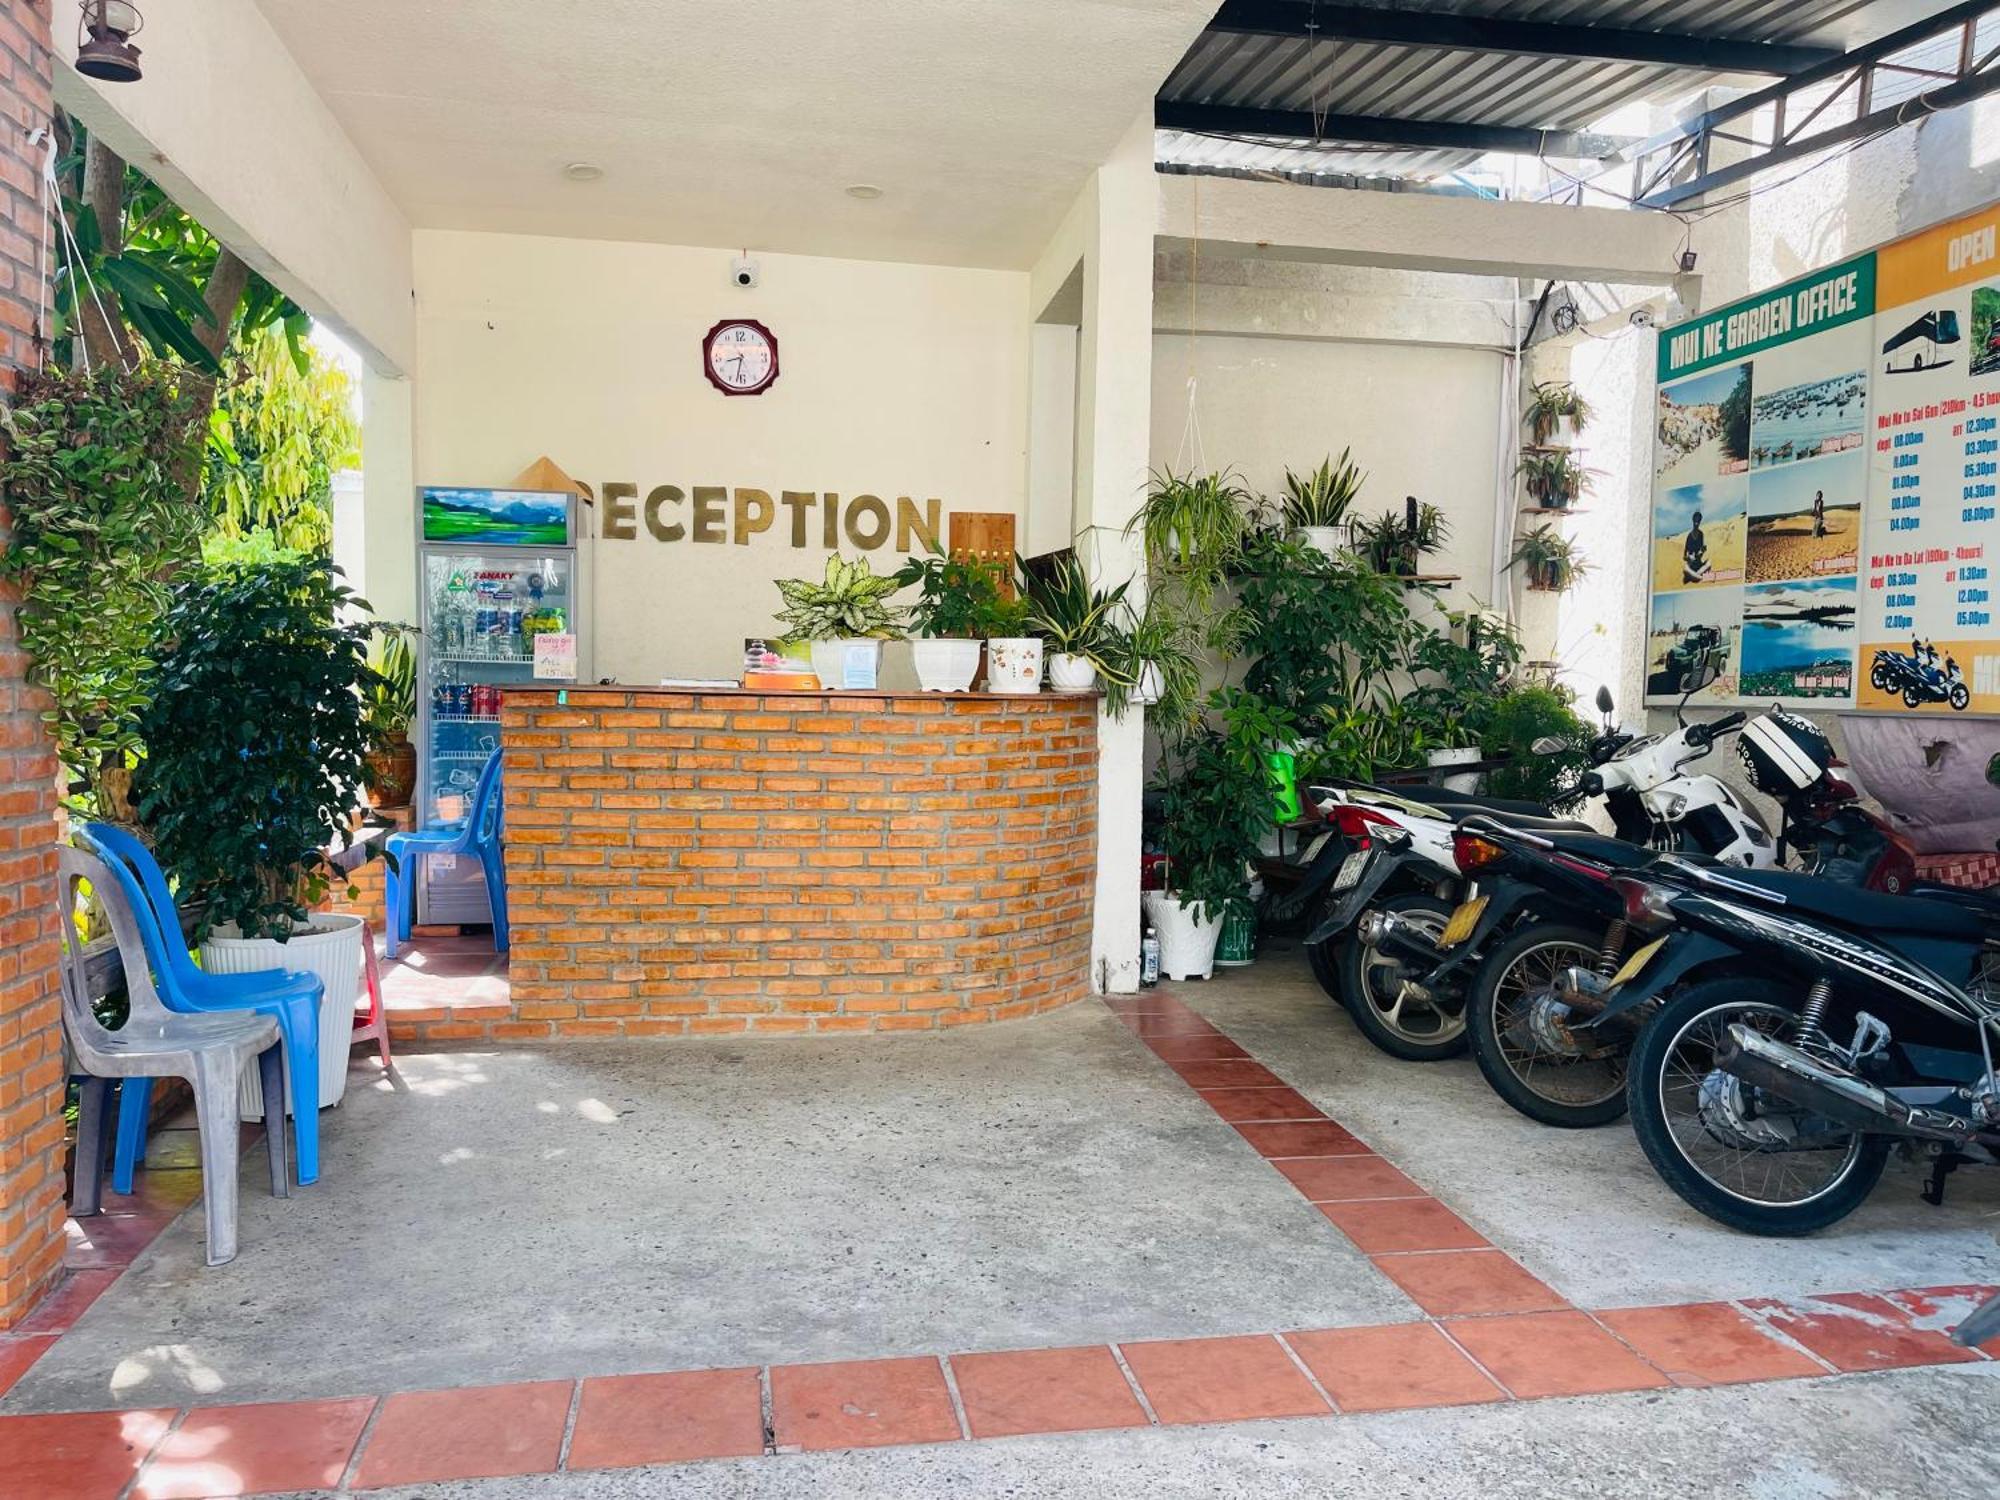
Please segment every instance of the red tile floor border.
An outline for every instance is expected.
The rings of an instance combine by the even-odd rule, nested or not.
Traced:
[[[390,1484],[605,1468],[815,1449],[944,1442],[1103,1428],[1377,1411],[1802,1377],[1983,1359],[1936,1330],[1952,1308],[1991,1289],[1963,1287],[1588,1312],[1576,1309],[1283,1082],[1192,1089],[1244,1138],[1246,1161],[1283,1174],[1425,1312],[1422,1320],[1381,1326],[623,1376],[186,1410],[0,1416],[0,1495],[10,1500],[231,1496],[321,1485],[347,1493]],[[1162,1043],[1182,1070],[1214,1061],[1243,1061],[1211,1039],[1188,1056],[1188,1038],[1226,1038],[1192,1010],[1157,992],[1109,1003],[1142,1044]],[[47,1306],[45,1330],[0,1336],[0,1391],[67,1328],[119,1269],[86,1264]],[[193,1199],[183,1181],[143,1187],[126,1212],[168,1223],[160,1204]],[[135,1233],[116,1245],[125,1265],[144,1247]]]

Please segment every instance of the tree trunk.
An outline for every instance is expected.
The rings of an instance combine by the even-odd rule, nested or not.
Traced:
[[[76,303],[79,361],[114,362],[131,368],[136,354],[115,291],[100,280],[80,278],[74,292]],[[87,139],[83,198],[95,218],[103,254],[112,257],[122,252],[124,240],[123,197],[126,163],[94,134]]]
[[[203,346],[219,359],[230,338],[234,317],[246,291],[250,272],[250,266],[227,247],[218,244],[217,258],[204,291],[204,300],[215,320],[212,324],[196,326],[196,334]]]

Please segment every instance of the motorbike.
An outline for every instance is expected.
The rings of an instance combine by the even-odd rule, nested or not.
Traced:
[[[2000,905],[1921,892],[1892,896],[1785,871],[1738,872],[1664,860],[1660,868],[1618,877],[1628,922],[1650,940],[1626,961],[1592,1026],[1602,1028],[1644,1014],[1626,1084],[1640,1147],[1663,1180],[1692,1207],[1733,1228],[1763,1235],[1802,1235],[1838,1222],[1867,1199],[1895,1147],[1916,1154],[1931,1166],[1925,1199],[1941,1203],[1947,1175],[1963,1164],[2000,1162],[2000,1075],[1993,1064],[2000,1023]]]
[[[1906,707],[1914,709],[1935,702],[1945,702],[1957,712],[1969,707],[1969,692],[1957,663],[1948,656],[1943,669],[1936,665],[1934,652],[1907,654],[1877,647],[1870,668],[1870,684],[1878,691],[1901,695]]]

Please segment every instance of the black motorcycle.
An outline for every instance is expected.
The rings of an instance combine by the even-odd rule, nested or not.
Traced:
[[[2000,906],[1965,896],[1885,895],[1789,872],[1723,872],[1679,862],[1665,870],[1673,885],[1640,874],[1617,881],[1630,924],[1652,939],[1628,961],[1594,1026],[1645,1020],[1630,1060],[1627,1091],[1635,1132],[1654,1169],[1685,1201],[1719,1222],[1760,1235],[1797,1235],[1833,1224],[1852,1212],[1875,1187],[1893,1145],[1918,1153],[1931,1164],[1927,1200],[1941,1202],[1946,1175],[1962,1164],[2000,1162],[2000,1075],[1992,1065],[2000,1030]]]

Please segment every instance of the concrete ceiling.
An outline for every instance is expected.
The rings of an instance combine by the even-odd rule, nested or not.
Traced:
[[[1022,267],[1033,260],[1084,181],[1129,126],[1150,111],[1153,94],[1213,12],[1217,0],[586,0],[257,0],[281,38],[388,190],[417,226],[625,239],[976,266]],[[577,160],[604,168],[602,181],[572,184],[560,169]],[[848,184],[877,185],[884,196],[868,203],[845,195]]]

